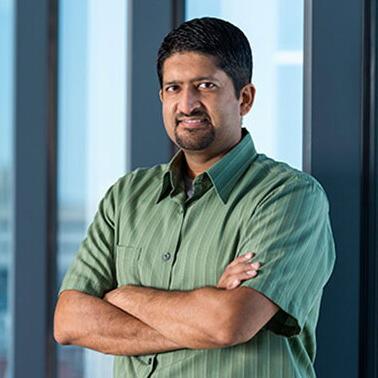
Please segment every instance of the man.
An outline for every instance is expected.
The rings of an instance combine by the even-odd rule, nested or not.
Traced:
[[[111,187],[100,204],[98,212],[62,285],[55,316],[55,339],[62,344],[74,344],[115,355],[115,377],[314,377],[315,330],[323,288],[331,273],[334,261],[334,248],[328,215],[328,204],[322,187],[310,176],[256,153],[250,134],[239,125],[252,106],[256,88],[251,84],[252,58],[249,44],[243,33],[230,23],[215,18],[205,18],[188,21],[166,36],[159,50],[157,67],[160,81],[164,124],[169,137],[181,148],[170,163],[129,173]]]

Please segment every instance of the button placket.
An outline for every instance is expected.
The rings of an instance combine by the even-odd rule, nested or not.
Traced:
[[[171,285],[173,270],[173,264],[176,257],[175,257],[179,250],[181,241],[181,234],[183,225],[185,221],[186,207],[185,202],[178,203],[176,217],[178,214],[178,218],[176,222],[177,232],[175,236],[175,241],[172,240],[171,251],[163,251],[162,256],[163,263],[167,264],[167,268],[169,273],[167,278],[168,280],[167,289],[169,289]]]
[[[162,256],[163,261],[167,261],[171,259],[171,253],[169,252],[165,252]]]

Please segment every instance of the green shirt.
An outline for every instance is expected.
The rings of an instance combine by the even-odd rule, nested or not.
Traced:
[[[186,349],[152,355],[131,357],[115,357],[115,376],[135,378],[144,377],[185,377],[202,378],[235,377],[239,378],[314,377],[315,331],[323,287],[331,274],[335,257],[334,246],[328,213],[329,208],[325,193],[319,183],[309,175],[256,153],[251,136],[244,130],[242,141],[208,170],[194,179],[194,195],[187,200],[180,170],[183,155],[180,151],[170,163],[147,169],[139,169],[124,176],[108,190],[71,267],[65,277],[61,290],[75,289],[99,297],[117,286],[131,284],[167,290],[190,290],[206,286],[215,286],[228,263],[236,257],[249,251],[255,252],[262,266],[258,276],[241,284],[261,292],[282,309],[259,333],[246,343],[222,349],[200,350]]]

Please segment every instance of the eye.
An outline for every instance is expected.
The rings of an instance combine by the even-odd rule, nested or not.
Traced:
[[[165,92],[172,93],[177,92],[179,88],[179,86],[177,85],[169,85],[165,87]]]
[[[203,82],[198,85],[199,90],[200,89],[212,89],[216,88],[216,85],[214,83],[210,82]]]

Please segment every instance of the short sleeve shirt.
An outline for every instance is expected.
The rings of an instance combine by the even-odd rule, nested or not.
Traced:
[[[142,356],[115,356],[114,377],[206,377],[271,378],[314,377],[315,331],[323,289],[333,269],[335,254],[330,222],[328,201],[320,184],[310,176],[256,152],[250,134],[243,128],[243,139],[211,168],[195,178],[193,182],[193,194],[189,199],[186,195],[181,172],[184,155],[180,150],[170,163],[131,172],[120,179],[108,190],[63,282],[61,290],[77,290],[102,298],[106,292],[123,285],[130,284],[166,290],[187,290],[216,285],[226,266],[238,256],[249,251],[255,252],[261,268],[257,277],[245,281],[241,284],[258,291],[278,305],[280,309],[274,318],[248,342],[225,348],[202,350],[187,349]]]

